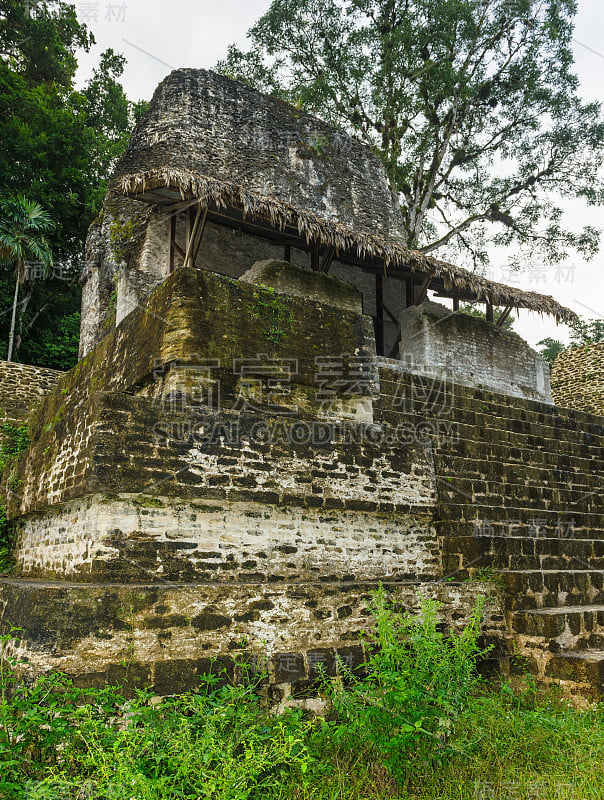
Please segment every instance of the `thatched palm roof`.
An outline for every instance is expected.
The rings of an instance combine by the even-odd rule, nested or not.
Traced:
[[[381,265],[388,275],[399,278],[401,271],[432,278],[431,288],[437,287],[446,293],[505,307],[524,308],[555,317],[558,322],[573,323],[578,316],[549,296],[524,291],[493,281],[454,265],[406,248],[395,240],[364,231],[358,231],[341,222],[327,220],[310,211],[302,209],[284,201],[249,190],[240,185],[181,168],[161,167],[116,177],[112,189],[121,194],[147,201],[168,204],[181,200],[196,200],[209,209],[235,211],[245,220],[254,220],[267,230],[271,229],[293,235],[307,245],[317,245],[325,249],[334,248],[338,261],[376,265]]]

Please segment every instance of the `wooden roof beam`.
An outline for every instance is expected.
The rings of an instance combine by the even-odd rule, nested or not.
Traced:
[[[496,326],[501,329],[508,318],[510,314],[513,309],[513,305],[507,305],[501,313],[497,321]]]
[[[432,276],[426,276],[421,285],[417,293],[415,298],[414,305],[420,305],[426,298],[429,287],[432,280]]]

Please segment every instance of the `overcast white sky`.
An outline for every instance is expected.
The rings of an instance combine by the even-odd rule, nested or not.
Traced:
[[[130,99],[150,99],[158,83],[175,67],[211,68],[224,55],[231,41],[245,47],[246,31],[270,5],[270,0],[223,0],[217,3],[206,0],[101,0],[95,2],[74,1],[80,17],[94,32],[97,43],[89,54],[81,53],[78,81],[85,82],[103,50],[109,47],[124,54],[128,61],[122,82]],[[589,318],[604,317],[604,236],[600,253],[589,263],[577,258],[571,259],[561,268],[510,276],[503,261],[496,260],[488,277],[529,290],[551,295],[583,316]],[[583,98],[604,101],[604,0],[578,0],[574,48],[577,74],[580,78]],[[568,341],[568,329],[547,318],[523,310],[514,328],[533,345],[546,336]],[[568,222],[578,228],[586,224],[604,229],[604,208],[588,208],[578,203],[568,207]]]

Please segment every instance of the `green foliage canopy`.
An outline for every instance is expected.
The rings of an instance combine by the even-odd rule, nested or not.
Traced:
[[[391,185],[400,197],[407,245],[429,252],[444,247],[469,251],[477,264],[488,261],[484,245],[488,238],[501,246],[517,245],[518,253],[557,262],[574,249],[589,258],[597,250],[599,235],[591,226],[575,232],[565,227],[560,200],[578,198],[595,205],[604,199],[603,183],[597,176],[604,154],[604,127],[599,104],[581,102],[571,54],[575,0],[275,0],[248,33],[251,47],[246,53],[231,45],[226,59],[218,64],[218,69],[353,131],[381,156]]]
[[[561,342],[550,337],[546,337],[538,342],[537,347],[540,354],[548,363],[551,367],[558,355],[566,349],[566,346]]]
[[[63,369],[73,365],[77,357],[80,292],[78,280],[83,264],[83,250],[88,227],[101,208],[107,181],[116,160],[124,148],[135,120],[145,108],[145,103],[135,104],[128,100],[119,81],[125,62],[125,58],[109,49],[102,54],[98,65],[82,91],[75,91],[74,84],[78,49],[88,50],[95,41],[86,26],[78,22],[75,7],[60,0],[39,0],[26,3],[21,0],[0,0],[0,140],[0,197],[11,197],[21,193],[51,211],[55,227],[48,237],[58,268],[43,280],[27,281],[18,310],[19,322],[23,331],[22,342],[16,357],[41,365]],[[0,342],[8,338],[10,307],[4,302],[0,306]],[[0,291],[4,299],[12,296],[5,275],[0,277]]]
[[[597,319],[579,319],[571,328],[571,342],[573,346],[582,346],[594,344],[604,341],[604,318]]]

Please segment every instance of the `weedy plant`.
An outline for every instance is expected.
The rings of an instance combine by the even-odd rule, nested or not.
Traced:
[[[0,471],[4,470],[7,466],[15,460],[29,445],[29,430],[26,425],[16,426],[11,423],[5,422],[0,425]]]
[[[409,767],[420,749],[424,759],[442,761],[449,751],[448,742],[458,717],[466,705],[478,681],[476,663],[482,651],[478,643],[484,598],[479,598],[466,626],[461,632],[443,631],[437,615],[439,603],[426,599],[420,601],[420,614],[400,614],[388,599],[381,587],[373,598],[371,609],[376,622],[375,641],[364,676],[359,678],[349,670],[344,670],[346,686],[327,686],[333,702],[334,719],[325,724],[330,728],[329,734],[353,749],[363,743],[375,751],[393,777],[400,782],[404,781]]]
[[[475,666],[480,653],[478,638],[481,600],[463,632],[443,631],[435,603],[425,600],[418,615],[399,614],[382,589],[371,602],[376,625],[364,674],[357,675],[341,666],[342,684],[323,681],[334,706],[326,719],[313,718],[292,710],[277,716],[268,712],[255,675],[238,687],[227,683],[225,674],[203,677],[197,691],[160,700],[144,690],[127,699],[119,687],[83,690],[73,686],[64,675],[48,675],[30,686],[20,679],[16,660],[8,656],[20,631],[12,628],[0,638],[0,797],[10,800],[199,800],[396,800],[470,800],[487,797],[593,800],[601,798],[601,765],[604,759],[604,716],[601,708],[579,711],[531,686],[520,694],[504,682],[494,689],[478,683]]]
[[[149,704],[149,694],[141,693],[124,707],[119,725],[100,725],[94,706],[87,704],[78,711],[78,732],[62,755],[61,765],[30,789],[29,797],[62,800],[81,798],[83,783],[88,796],[102,798],[139,798],[146,800],[159,800],[165,797],[236,800],[259,800],[272,794],[294,770],[305,773],[309,758],[306,740],[310,723],[303,721],[299,711],[271,718],[260,709],[258,698],[251,687],[227,685],[217,689],[208,684],[198,692],[165,699],[159,705]]]
[[[62,750],[77,739],[79,720],[78,706],[86,699],[85,693],[73,686],[67,676],[55,673],[46,674],[29,684],[19,673],[19,659],[11,654],[21,629],[9,626],[7,631],[0,636],[0,798],[23,798],[26,785],[47,772],[59,763]],[[120,702],[125,702],[113,688],[94,692],[88,699],[93,701],[99,724],[104,724],[110,711]]]

